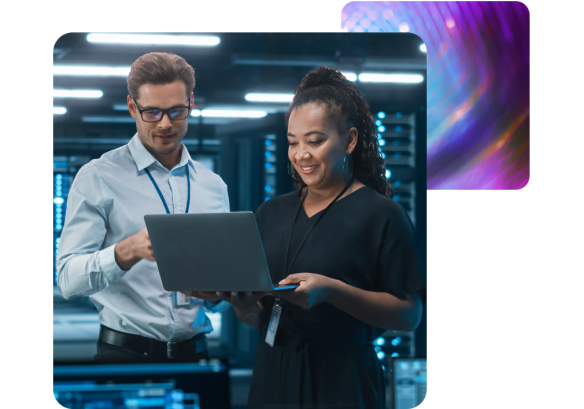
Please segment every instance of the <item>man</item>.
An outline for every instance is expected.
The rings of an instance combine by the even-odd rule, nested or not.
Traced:
[[[66,299],[88,295],[98,310],[101,325],[96,362],[142,362],[195,361],[208,357],[205,334],[212,331],[210,320],[205,314],[204,307],[215,312],[225,309],[229,304],[207,296],[205,300],[163,290],[144,219],[145,214],[176,213],[228,212],[229,208],[227,189],[220,177],[193,161],[181,141],[187,132],[188,119],[193,105],[194,69],[180,56],[164,53],[149,53],[138,58],[133,64],[127,80],[129,93],[127,103],[130,114],[136,121],[137,132],[128,144],[109,152],[83,166],[79,171],[70,190],[57,263],[59,289]]]

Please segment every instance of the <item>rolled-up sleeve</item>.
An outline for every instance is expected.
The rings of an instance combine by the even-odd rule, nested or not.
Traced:
[[[104,188],[96,169],[89,163],[80,169],[72,185],[68,196],[66,214],[64,226],[61,236],[57,261],[57,284],[62,295],[67,299],[93,294],[105,288],[111,283],[124,275],[126,271],[120,269],[115,260],[115,245],[102,249],[107,230],[106,200],[104,194]]]

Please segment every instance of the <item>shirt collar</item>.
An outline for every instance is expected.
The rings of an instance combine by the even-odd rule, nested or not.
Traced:
[[[136,133],[128,144],[128,147],[137,167],[138,171],[141,171],[154,163],[159,163],[153,155],[146,149]],[[179,164],[174,168],[178,168],[183,166],[189,164],[196,174],[196,169],[188,151],[185,146],[181,143],[182,147],[181,152],[181,158]]]

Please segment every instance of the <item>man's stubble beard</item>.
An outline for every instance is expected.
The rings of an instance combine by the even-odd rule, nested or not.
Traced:
[[[167,155],[171,154],[180,149],[182,139],[184,139],[184,135],[179,139],[177,140],[176,145],[171,146],[167,148],[159,148],[155,146],[155,137],[149,134],[149,138],[143,138],[143,133],[141,130],[137,130],[139,138],[143,144],[147,146],[151,150],[160,155]],[[150,143],[145,143],[144,141],[148,141]],[[179,134],[177,130],[177,135]],[[186,130],[185,133],[186,136]]]

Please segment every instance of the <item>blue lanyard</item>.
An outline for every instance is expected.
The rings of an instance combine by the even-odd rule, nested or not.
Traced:
[[[157,191],[161,199],[167,214],[170,214],[170,212],[166,202],[159,188],[148,169],[146,167],[145,170],[147,174]],[[188,164],[187,162],[186,169],[187,183],[188,187],[187,202],[186,209],[185,213],[188,213],[190,202],[190,181]]]

